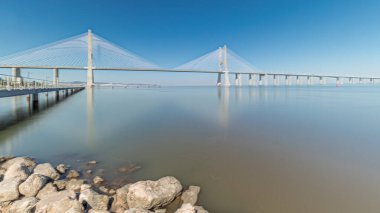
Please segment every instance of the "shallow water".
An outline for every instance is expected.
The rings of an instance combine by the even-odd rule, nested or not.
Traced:
[[[89,159],[99,161],[95,168],[89,168],[100,174],[99,168],[104,169],[107,183],[114,186],[143,179],[155,179],[168,175],[176,176],[184,185],[200,185],[202,190],[199,203],[211,212],[310,213],[338,213],[377,212],[380,208],[380,112],[380,87],[376,86],[345,86],[338,88],[331,86],[247,88],[184,87],[120,89],[98,89],[83,91],[56,104],[51,94],[47,105],[42,95],[39,112],[35,113],[27,105],[24,97],[0,99],[0,155],[25,155],[34,157],[42,162],[67,163],[76,168],[89,169],[85,164]],[[124,173],[116,171],[123,166],[132,168],[130,172]]]

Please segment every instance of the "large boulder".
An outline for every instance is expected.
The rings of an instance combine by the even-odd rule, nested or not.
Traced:
[[[2,168],[7,169],[12,165],[17,164],[23,164],[28,168],[30,172],[32,171],[36,164],[36,163],[32,158],[24,157],[17,157],[8,160],[1,165]]]
[[[64,174],[66,172],[67,168],[65,164],[61,164],[57,165],[56,169],[59,173]]]
[[[52,183],[60,190],[62,190],[66,188],[67,180],[65,179],[61,179],[63,180],[57,180]]]
[[[13,202],[7,212],[10,213],[32,213],[36,204],[38,201],[39,200],[34,197],[25,197],[20,200]]]
[[[43,164],[38,164],[34,169],[34,173],[37,174],[43,175],[48,177],[54,180],[58,180],[60,177],[60,175],[54,168],[50,163],[45,163]]]
[[[129,186],[127,197],[127,202],[129,207],[132,208],[155,209],[160,207],[165,206],[175,199],[177,195],[179,195],[182,189],[182,185],[176,178],[169,176],[160,179],[156,181],[146,180],[148,181],[140,181]]]
[[[137,208],[132,208],[127,210],[123,213],[154,213],[153,211],[145,210],[147,209]]]
[[[60,191],[49,195],[44,198],[37,203],[35,212],[38,213],[80,213],[84,212],[84,208],[83,207],[79,201],[74,198],[76,198],[76,194],[72,191],[64,190],[65,191]]]
[[[183,204],[182,204],[181,208],[177,209],[175,213],[207,213],[209,212],[202,207],[200,206],[194,206],[189,203],[185,203]]]
[[[77,192],[79,192],[81,188],[81,187],[84,183],[84,180],[78,179],[80,180],[76,179],[71,179],[66,182],[66,188],[67,190],[71,190]]]
[[[127,197],[129,186],[132,184],[128,184],[116,190],[116,194],[114,195],[114,199],[112,203],[111,210],[112,211],[118,213],[123,212],[127,209],[129,208],[127,201]]]
[[[91,209],[99,211],[104,211],[108,210],[109,198],[107,195],[102,195],[92,190],[90,185],[84,184],[81,188],[81,193],[79,197],[79,201],[82,203],[87,203],[87,204]]]
[[[24,182],[19,185],[19,192],[26,197],[32,197],[36,196],[40,189],[47,183],[48,179],[46,176],[38,174],[33,174],[27,178]]]
[[[0,183],[0,202],[12,201],[18,199],[19,197],[19,193],[18,188],[21,182],[21,180],[17,179],[7,179],[9,180],[4,180],[1,182]]]
[[[45,185],[38,193],[36,197],[39,199],[43,199],[51,194],[56,193],[57,191],[56,187],[51,183],[49,183]]]
[[[183,203],[189,203],[193,205],[195,205],[197,201],[199,192],[200,192],[200,187],[198,186],[189,186],[189,189],[183,192],[181,196],[181,201],[182,199]]]
[[[27,179],[30,173],[30,172],[27,166],[23,163],[17,163],[10,165],[4,175],[4,180],[13,179],[17,179],[23,181]]]

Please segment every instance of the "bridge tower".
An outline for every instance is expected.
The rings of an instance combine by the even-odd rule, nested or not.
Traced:
[[[218,87],[222,86],[222,76],[223,68],[222,70],[223,60],[223,51],[221,47],[219,47],[218,50],[218,72],[219,70],[217,81],[217,85]]]
[[[87,87],[93,87],[94,85],[94,78],[93,69],[93,65],[92,58],[93,60],[92,47],[92,31],[90,30],[88,30],[88,59],[87,76]]]
[[[229,73],[227,59],[227,47],[228,46],[224,45],[224,56],[223,63],[224,71],[223,69],[225,80],[224,78],[225,82],[224,80],[224,86],[229,87],[230,85]]]

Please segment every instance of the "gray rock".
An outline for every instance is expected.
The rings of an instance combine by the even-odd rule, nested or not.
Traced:
[[[109,211],[100,211],[91,209],[87,212],[90,213],[109,213]]]
[[[116,195],[112,198],[114,198],[113,203],[112,201],[111,211],[118,212],[123,212],[129,208],[127,201],[128,189],[131,184],[128,184],[116,190]]]
[[[156,209],[165,206],[175,199],[176,196],[180,193],[182,189],[182,185],[176,178],[169,176],[160,179],[156,181],[140,181],[136,183],[130,185],[128,189],[127,200],[128,206],[131,208]]]
[[[183,192],[181,196],[181,201],[182,199],[183,203],[189,203],[193,205],[195,205],[198,199],[198,195],[200,191],[200,187],[198,186],[189,186],[189,189]]]
[[[98,185],[104,182],[104,179],[99,176],[97,176],[93,179],[93,183],[96,185]]]
[[[57,165],[56,169],[59,173],[64,174],[66,172],[67,168],[65,165],[66,164],[60,164],[58,165]]]
[[[19,186],[19,192],[26,197],[32,197],[36,196],[39,191],[46,183],[48,179],[47,177],[39,174],[32,174],[22,183]]]
[[[54,168],[50,163],[43,163],[45,164],[40,164],[35,167],[34,169],[34,173],[36,174],[40,174],[48,177],[54,180],[58,180],[60,177],[60,175]]]
[[[55,193],[57,192],[57,188],[51,183],[47,183],[38,193],[36,197],[39,199],[42,199],[50,195],[51,194]]]
[[[206,210],[201,206],[194,206],[196,211],[196,213],[210,213]]]
[[[11,165],[10,165],[4,175],[4,180],[12,179],[16,179],[21,180],[23,181],[27,179],[30,173],[30,172],[27,166],[23,163],[16,163]]]
[[[0,202],[0,212],[8,212],[8,211],[11,206],[12,202],[10,201],[6,201],[4,202]]]
[[[32,171],[36,164],[36,163],[32,158],[24,157],[17,157],[8,160],[1,165],[2,168],[7,169],[12,165],[17,164],[23,164],[28,168],[30,172]]]
[[[81,193],[79,197],[79,201],[83,204],[85,201],[91,208],[91,209],[99,211],[107,211],[108,209],[109,197],[106,195],[102,195],[96,192],[89,187],[92,187],[86,184],[83,184],[81,188]]]
[[[35,206],[38,201],[39,200],[34,197],[25,197],[20,200],[13,202],[7,212],[10,213],[32,213]]]
[[[166,213],[166,209],[157,209],[153,212],[156,213]]]
[[[83,207],[79,201],[75,199],[76,197],[75,192],[66,190],[62,191],[60,191],[49,195],[41,200],[36,204],[36,213],[80,213],[84,212],[84,208]]]
[[[84,180],[78,179],[71,179],[66,182],[66,188],[67,190],[71,190],[77,192],[79,192],[81,190],[81,186],[84,184]]]
[[[153,211],[145,210],[147,209],[137,208],[132,208],[127,210],[123,213],[154,213]]]
[[[102,192],[106,194],[110,193],[109,192],[109,189],[108,188],[104,186],[100,186],[98,189]]]
[[[67,180],[57,180],[53,182],[59,190],[65,189],[66,188]]]
[[[186,204],[182,204],[182,206],[178,209],[174,212],[177,213],[197,213],[194,206],[189,203],[184,203]]]
[[[22,180],[16,179],[7,179],[9,180],[4,180],[1,182],[0,183],[0,202],[12,201],[18,199],[19,195],[18,186],[20,185],[21,181]]]
[[[71,179],[72,178],[78,178],[80,176],[79,172],[78,172],[75,170],[70,170],[67,175],[67,178]]]

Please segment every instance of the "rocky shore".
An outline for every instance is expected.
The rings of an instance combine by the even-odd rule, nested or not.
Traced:
[[[54,167],[49,163],[42,163],[38,164],[34,159],[27,157],[0,157],[0,213],[29,213],[33,212],[44,213],[80,213],[84,212],[95,213],[104,213],[108,212],[121,213],[168,213],[172,212],[179,213],[208,213],[203,207],[196,205],[197,199],[200,192],[200,187],[196,186],[190,186],[185,190],[181,183],[174,177],[169,176],[161,178],[155,181],[149,180],[130,183],[115,189],[107,188],[104,184],[104,179],[98,175],[90,181],[81,178],[82,171],[70,170],[67,165],[61,164]],[[96,161],[90,161],[89,164],[96,164]],[[173,208],[169,206],[177,206]]]

